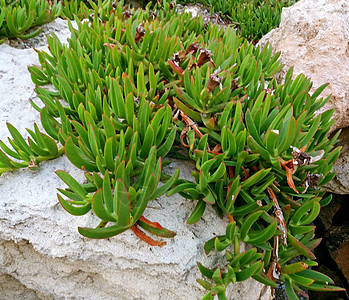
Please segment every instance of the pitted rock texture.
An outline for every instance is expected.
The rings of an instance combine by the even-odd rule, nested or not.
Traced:
[[[326,243],[332,258],[345,278],[347,283],[349,282],[349,225],[345,226],[331,227],[326,234],[327,234],[327,239]]]
[[[301,0],[289,8],[283,8],[281,22],[279,28],[273,30],[261,39],[260,44],[264,45],[268,42],[272,45],[274,53],[281,51],[281,59],[283,68],[279,75],[280,82],[284,79],[286,73],[290,67],[294,66],[294,76],[302,73],[311,78],[314,90],[325,83],[331,84],[321,94],[324,98],[332,94],[331,98],[321,111],[335,108],[334,118],[337,120],[336,124],[332,127],[331,131],[349,126],[349,10],[349,2],[346,0]]]
[[[13,277],[9,275],[0,275],[0,299],[15,300],[53,300],[53,298],[43,296],[39,293],[30,289],[23,285],[17,280]]]
[[[0,178],[0,279],[6,278],[10,283],[5,290],[10,299],[18,299],[16,292],[25,291],[29,299],[101,299],[105,300],[166,299],[200,299],[205,293],[204,289],[196,282],[196,278],[202,278],[195,263],[199,261],[206,266],[216,266],[224,257],[224,253],[205,255],[202,247],[208,239],[224,233],[228,221],[219,219],[213,209],[208,209],[201,221],[194,225],[187,225],[186,221],[196,204],[177,195],[169,198],[163,197],[150,203],[145,212],[145,216],[176,232],[177,236],[167,241],[167,245],[161,248],[149,246],[139,239],[130,231],[109,239],[95,240],[85,238],[77,233],[77,226],[96,226],[98,221],[92,213],[79,217],[70,216],[59,204],[56,195],[56,188],[64,188],[64,184],[53,172],[59,168],[68,172],[81,183],[84,179],[83,172],[72,166],[64,155],[57,159],[43,163],[39,171],[21,170],[4,174]],[[27,66],[38,63],[37,55],[33,49],[15,49],[4,43],[0,49],[0,139],[6,141],[8,133],[5,123],[10,122],[26,137],[25,128],[33,128],[34,121],[40,124],[40,115],[29,105],[30,98],[39,104],[33,91],[34,85],[31,81]],[[251,279],[245,282],[236,284],[230,289],[229,299],[258,299],[263,285]],[[175,161],[167,169],[170,174],[180,165],[182,178],[191,178],[192,164]],[[62,41],[70,35],[65,21],[57,20],[54,25]],[[269,290],[262,299],[270,299]],[[47,49],[45,45],[37,49]]]

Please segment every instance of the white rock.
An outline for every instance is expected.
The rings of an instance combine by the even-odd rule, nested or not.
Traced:
[[[29,289],[25,286],[21,284],[18,280],[9,275],[0,275],[0,291],[1,299],[14,300],[24,300],[22,299],[29,300],[51,300],[54,298],[44,296],[38,292]]]
[[[79,181],[83,182],[83,174],[64,157],[42,163],[40,171],[20,170],[0,176],[0,279],[8,281],[6,287],[0,286],[6,296],[21,300],[22,290],[27,292],[29,299],[159,299],[199,299],[204,295],[204,291],[195,280],[201,277],[196,265],[197,260],[207,266],[215,266],[224,254],[206,256],[203,251],[204,242],[218,234],[224,234],[227,220],[219,220],[213,210],[209,208],[201,221],[194,225],[186,225],[186,220],[196,204],[177,196],[169,198],[163,197],[151,203],[145,213],[146,217],[161,224],[177,233],[176,237],[168,240],[168,244],[162,248],[151,247],[140,240],[130,231],[109,239],[95,240],[85,238],[78,234],[77,227],[98,225],[96,219],[91,213],[81,217],[74,217],[65,212],[57,201],[56,188],[64,187],[64,183],[53,173],[58,169],[66,170]],[[33,84],[26,66],[38,63],[37,54],[31,49],[15,49],[5,44],[0,47],[0,139],[5,141],[8,134],[5,122],[10,122],[25,136],[25,128],[33,128],[33,122],[41,123],[39,115],[31,106],[29,100],[34,97]],[[257,299],[263,286],[252,279],[234,285],[230,292],[230,299]],[[58,20],[44,28],[54,28],[64,40],[69,34],[65,21]],[[181,177],[190,178],[192,166],[184,163],[181,167]],[[270,299],[269,291],[262,299]],[[172,172],[179,163],[173,162]]]
[[[260,44],[263,45],[269,42],[272,46],[274,52],[281,51],[281,60],[284,67],[279,75],[282,80],[290,67],[294,66],[294,76],[303,73],[313,81],[313,88],[317,88],[325,83],[330,83],[321,96],[326,97],[331,94],[332,95],[329,101],[322,110],[323,111],[334,108],[336,109],[334,117],[337,121],[332,130],[349,126],[349,49],[349,2],[346,0],[301,0],[289,8],[284,8],[282,12],[281,23],[279,28],[273,30],[261,39]]]
[[[199,12],[199,8],[194,6],[187,6],[186,8],[185,6],[184,12],[187,13],[191,13],[192,15],[192,17],[196,17],[197,16]]]

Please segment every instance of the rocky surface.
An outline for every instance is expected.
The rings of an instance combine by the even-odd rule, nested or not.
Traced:
[[[337,121],[332,130],[349,126],[349,19],[349,2],[346,0],[301,0],[289,8],[283,8],[281,22],[279,28],[273,30],[261,39],[260,44],[263,45],[269,42],[272,46],[275,52],[281,51],[281,59],[283,68],[279,75],[281,82],[290,67],[294,66],[294,76],[302,73],[311,78],[313,82],[313,88],[317,88],[323,84],[330,83],[321,96],[326,97],[331,94],[333,95],[323,109],[324,110],[335,108],[336,110],[334,117]]]
[[[317,236],[322,238],[322,242],[320,243],[319,247],[315,249],[315,254],[318,260],[319,264],[318,270],[330,276],[335,281],[336,285],[343,286],[349,291],[349,221],[347,216],[349,209],[349,203],[346,195],[339,195],[333,194],[333,199],[330,205],[323,207],[317,220],[315,220],[315,224],[317,227],[316,232]],[[340,297],[345,297],[344,293],[326,293],[324,294],[312,292],[310,295],[312,299],[320,300],[333,299],[342,299]]]
[[[53,298],[44,296],[40,293],[36,291],[29,289],[18,281],[18,280],[13,277],[9,275],[0,275],[0,291],[1,299],[14,300],[53,300]]]
[[[327,234],[327,242],[332,259],[335,261],[338,267],[342,272],[347,282],[349,282],[349,226],[339,226],[330,229]]]
[[[186,12],[184,13],[191,13],[193,17],[200,16],[203,18],[203,22],[206,23],[218,24],[219,26],[223,26],[230,25],[231,22],[218,13],[216,12],[211,14],[210,10],[209,12],[209,7],[206,7],[198,3],[194,4],[189,4],[183,5],[179,4],[178,3],[177,8],[180,13]]]
[[[0,179],[1,198],[0,203],[0,299],[4,294],[6,299],[104,299],[128,299],[199,299],[204,295],[204,291],[195,280],[201,277],[196,265],[197,260],[207,266],[215,266],[225,254],[205,256],[203,249],[203,243],[215,235],[224,233],[227,220],[219,220],[214,211],[208,209],[202,220],[195,225],[189,226],[185,222],[195,205],[179,196],[161,198],[151,203],[145,212],[145,216],[178,233],[175,238],[168,240],[167,245],[161,248],[151,247],[135,237],[131,231],[109,239],[101,240],[93,240],[82,237],[77,231],[77,226],[96,226],[98,221],[91,213],[81,217],[74,217],[65,212],[56,199],[56,189],[65,185],[53,172],[58,169],[65,170],[79,181],[83,181],[83,173],[72,166],[65,156],[58,159],[42,163],[39,171],[20,170],[2,175]],[[10,122],[25,136],[25,128],[33,128],[33,123],[41,121],[39,115],[31,106],[29,100],[36,100],[27,66],[38,63],[37,55],[32,48],[19,49],[3,43],[0,48],[0,139],[6,141],[8,134],[5,123]],[[258,299],[262,285],[252,280],[234,285],[230,291],[229,299]],[[63,42],[69,35],[65,21],[57,20],[45,28],[53,28]],[[191,177],[191,164],[181,165],[181,177],[186,178]],[[179,163],[174,161],[168,168],[169,173],[173,172]],[[46,49],[40,40],[37,48]],[[268,291],[262,299],[271,299]]]

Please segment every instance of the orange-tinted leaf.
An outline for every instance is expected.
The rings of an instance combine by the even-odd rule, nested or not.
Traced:
[[[174,71],[177,74],[181,76],[183,76],[184,70],[178,65],[173,61],[169,59],[168,61],[171,67]]]
[[[137,221],[137,225],[138,225],[145,230],[153,234],[161,237],[170,238],[174,237],[177,234],[174,232],[162,227],[159,223],[155,222],[152,222],[144,218],[143,220],[146,220],[146,222],[142,222],[142,217]],[[149,225],[151,224],[156,224],[155,226]]]
[[[142,215],[139,219],[141,221],[147,224],[152,227],[157,228],[161,230],[164,228],[157,222],[153,222],[147,219]]]
[[[188,133],[188,127],[186,126],[182,131],[180,135],[180,141],[183,146],[187,148],[190,148],[190,146],[184,142],[184,136],[185,138],[187,131]]]
[[[219,152],[223,149],[222,148],[221,144],[218,144],[211,150],[207,152],[217,155],[222,154]]]
[[[293,181],[292,174],[292,170],[285,165],[284,167],[285,167],[287,177],[287,181],[289,186],[290,187],[298,194],[299,192],[297,190]]]
[[[135,234],[137,237],[144,241],[148,244],[152,246],[157,246],[162,247],[167,244],[166,243],[165,241],[155,241],[155,240],[148,236],[140,230],[136,224],[134,224],[131,228],[131,229]]]
[[[249,174],[247,170],[242,166],[240,167],[243,169],[245,176],[243,180],[241,181],[244,181],[249,178]]]
[[[234,217],[232,215],[228,214],[228,219],[230,224],[231,223],[235,222]]]
[[[315,260],[316,258],[315,256],[309,248],[308,248],[297,239],[288,232],[287,235],[288,240],[290,245],[300,253],[311,260]]]

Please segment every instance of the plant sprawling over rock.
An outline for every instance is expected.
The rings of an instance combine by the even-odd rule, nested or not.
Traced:
[[[37,35],[41,32],[41,28],[37,28],[31,32],[27,33],[26,32],[33,27],[41,25],[51,21],[60,14],[62,8],[61,4],[56,2],[52,5],[46,0],[19,0],[15,1],[7,0],[2,0],[0,3],[0,43],[5,38],[11,38],[18,37],[24,39],[28,39]]]
[[[73,215],[83,215],[92,210],[101,221],[93,228],[79,227],[80,234],[92,238],[108,238],[130,229],[139,237],[151,245],[163,246],[166,242],[153,240],[143,230],[162,237],[171,238],[175,233],[144,217],[143,213],[149,201],[166,193],[168,197],[177,193],[197,204],[188,221],[189,225],[199,221],[207,205],[213,206],[220,217],[229,216],[225,235],[213,238],[205,244],[205,252],[226,250],[226,266],[212,270],[198,264],[200,270],[207,280],[197,279],[208,292],[203,299],[226,299],[225,290],[228,284],[252,278],[275,288],[277,279],[284,281],[289,299],[298,299],[296,293],[303,293],[302,288],[320,291],[339,290],[328,277],[309,268],[317,264],[312,250],[320,243],[319,239],[315,239],[313,222],[322,207],[330,203],[331,197],[323,198],[322,186],[333,178],[332,166],[339,153],[340,148],[332,149],[339,134],[328,140],[328,131],[335,121],[330,119],[334,111],[316,113],[329,99],[318,98],[325,85],[310,95],[311,81],[301,74],[292,80],[292,69],[288,72],[284,84],[278,84],[272,76],[280,70],[279,54],[273,55],[270,46],[256,48],[235,33],[233,28],[222,28],[203,23],[202,18],[193,18],[187,14],[179,15],[171,4],[164,2],[162,9],[129,10],[109,1],[100,1],[89,21],[77,21],[77,30],[70,25],[71,35],[68,45],[64,45],[53,35],[48,40],[50,53],[38,51],[40,66],[29,67],[37,95],[42,101],[42,107],[32,103],[41,114],[41,121],[46,133],[40,132],[37,125],[30,132],[27,142],[12,125],[8,123],[10,147],[0,141],[0,173],[24,167],[37,169],[40,162],[57,157],[64,152],[73,164],[84,171],[87,183],[80,184],[66,172],[59,170],[56,174],[69,186],[65,190],[59,189],[58,199],[64,208]],[[178,179],[179,169],[171,177],[163,172],[166,157],[179,157],[194,160],[196,167],[192,181]],[[240,240],[251,245],[251,250],[240,252]],[[40,87],[50,83],[57,89],[53,92]],[[293,264],[291,259],[301,255],[305,258]]]

